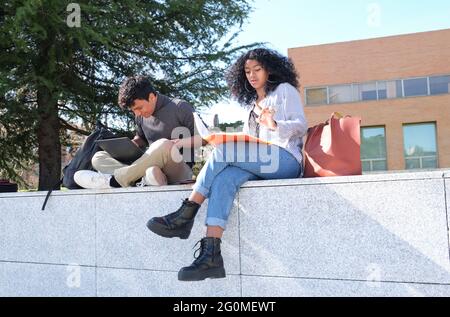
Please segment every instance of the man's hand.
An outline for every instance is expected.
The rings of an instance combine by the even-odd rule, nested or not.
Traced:
[[[137,145],[138,147],[143,148],[147,145],[146,141],[143,140],[143,139],[136,135],[131,141]]]

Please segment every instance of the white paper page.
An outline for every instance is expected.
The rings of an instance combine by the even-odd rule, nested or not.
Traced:
[[[197,113],[194,112],[193,114],[194,118],[195,126],[198,132],[202,138],[205,138],[210,135],[210,133],[208,129],[204,124],[202,120]]]

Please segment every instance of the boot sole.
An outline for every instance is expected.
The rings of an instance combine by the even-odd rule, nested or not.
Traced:
[[[178,280],[181,281],[200,281],[204,280],[208,278],[213,279],[225,278],[226,276],[225,269],[223,268],[217,268],[213,269],[210,269],[206,271],[198,273],[192,274],[184,272],[179,272],[178,275]]]
[[[154,233],[160,236],[167,238],[175,238],[177,237],[183,240],[188,239],[190,235],[190,231],[186,233],[187,232],[180,232],[182,233],[172,230],[168,230],[158,223],[154,222],[150,219],[147,223],[147,228]]]

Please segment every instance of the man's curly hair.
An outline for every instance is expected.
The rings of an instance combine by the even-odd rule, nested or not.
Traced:
[[[293,64],[290,59],[273,50],[262,48],[257,48],[246,53],[239,58],[231,67],[226,76],[226,80],[232,94],[241,105],[249,105],[256,100],[257,96],[256,90],[251,86],[246,77],[245,70],[245,64],[248,59],[258,61],[265,70],[269,73],[269,77],[265,87],[266,94],[267,94],[275,90],[279,84],[288,83],[297,88],[299,86],[298,77]]]
[[[144,76],[136,76],[132,77],[129,77],[123,81],[119,88],[118,103],[121,108],[125,110],[132,107],[135,100],[139,99],[142,100],[148,100],[149,94],[152,93],[156,93],[156,91],[148,78]]]

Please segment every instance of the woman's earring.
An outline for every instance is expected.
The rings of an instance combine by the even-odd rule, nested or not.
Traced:
[[[269,78],[271,77],[269,76],[267,80],[267,82],[273,84],[277,82],[275,81],[271,81]]]

